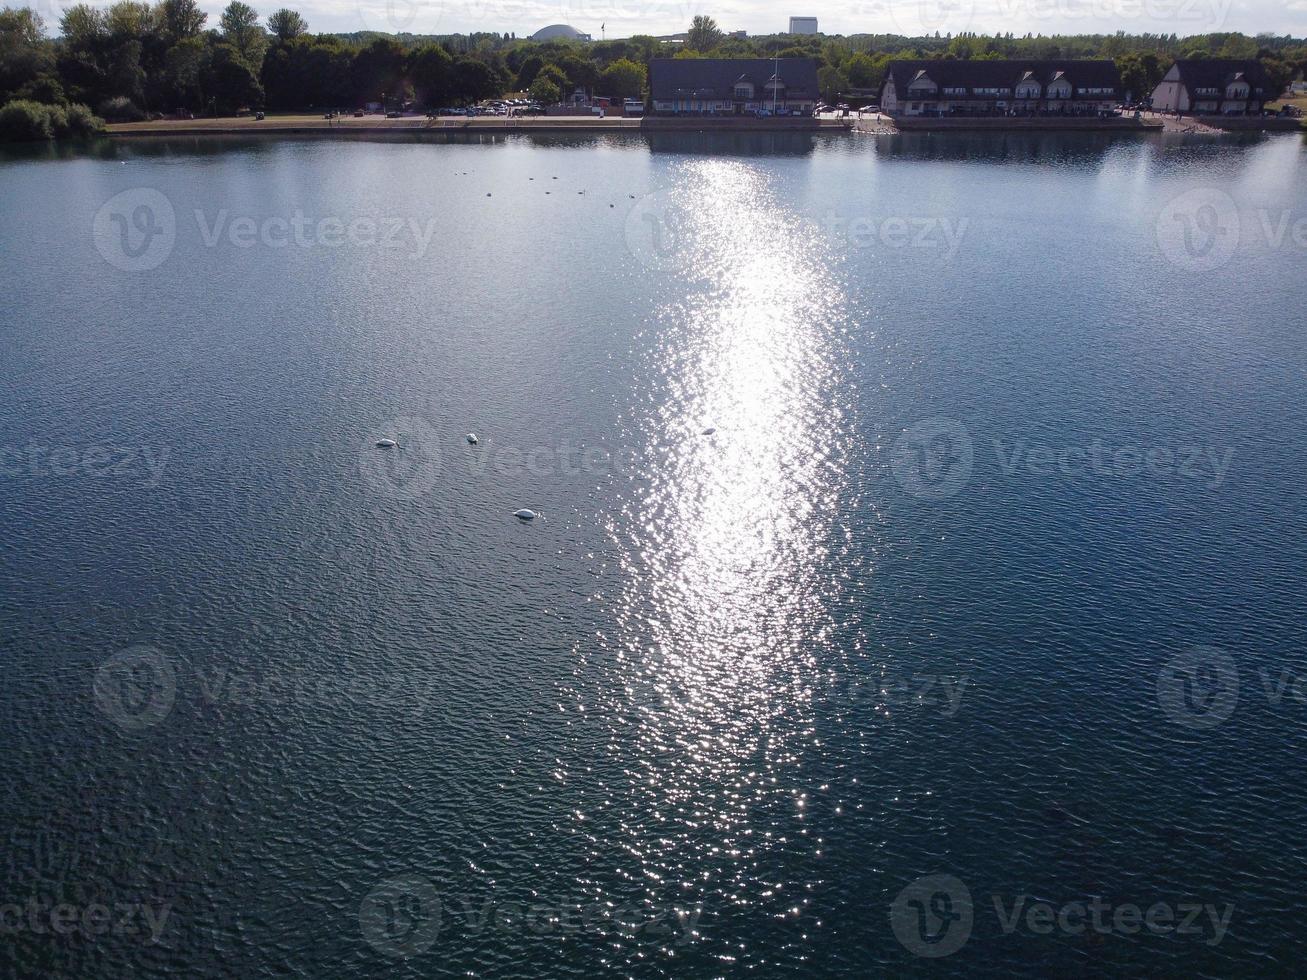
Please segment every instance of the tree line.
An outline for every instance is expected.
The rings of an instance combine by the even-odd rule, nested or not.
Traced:
[[[430,107],[470,103],[512,92],[527,92],[540,103],[555,103],[578,89],[619,98],[638,98],[645,91],[648,61],[657,57],[813,57],[818,63],[822,97],[830,101],[857,90],[875,91],[892,59],[1113,58],[1121,68],[1125,87],[1140,96],[1150,91],[1177,57],[1259,58],[1278,87],[1307,69],[1307,45],[1300,38],[1224,33],[1181,38],[1174,35],[985,36],[976,34],[911,38],[893,35],[733,37],[722,32],[710,16],[696,16],[686,33],[671,39],[643,36],[594,43],[560,39],[539,43],[509,34],[484,33],[467,35],[312,34],[303,15],[284,7],[264,18],[243,0],[232,0],[213,26],[195,0],[119,0],[104,9],[82,2],[64,9],[55,35],[31,7],[0,9],[0,136],[34,126],[37,138],[94,128],[97,116],[119,122],[158,114],[229,114],[241,107],[286,110],[352,108],[366,103],[411,101]]]

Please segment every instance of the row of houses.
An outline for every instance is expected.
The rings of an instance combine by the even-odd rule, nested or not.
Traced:
[[[1111,113],[1128,95],[1137,100],[1149,93],[1123,93],[1120,73],[1112,60],[905,60],[891,62],[879,92],[881,109],[893,116],[1089,116]],[[655,59],[649,67],[652,110],[658,114],[739,115],[772,112],[779,114],[810,114],[820,100],[816,61],[805,58],[782,59]],[[1191,114],[1260,115],[1266,102],[1278,97],[1261,65],[1255,60],[1183,60],[1176,62],[1152,94],[1153,109]]]
[[[890,115],[1091,115],[1109,112],[1126,97],[1143,98],[1147,93],[1123,93],[1119,71],[1111,60],[1076,61],[893,61],[881,90],[881,107]],[[1259,62],[1252,60],[1183,60],[1176,62],[1150,96],[1154,110],[1191,114],[1260,115],[1266,103],[1278,96]]]

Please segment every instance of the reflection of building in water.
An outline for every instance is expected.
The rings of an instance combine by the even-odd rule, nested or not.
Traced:
[[[1100,165],[1112,151],[1125,147],[1147,147],[1136,136],[1106,132],[1032,131],[1006,132],[907,132],[875,141],[878,156],[899,160],[962,161],[1030,164],[1044,166],[1063,166],[1070,163],[1091,166]]]
[[[831,138],[808,132],[732,132],[719,130],[710,132],[670,132],[648,131],[643,134],[651,153],[698,154],[716,156],[804,156],[813,153],[818,138],[827,139]]]

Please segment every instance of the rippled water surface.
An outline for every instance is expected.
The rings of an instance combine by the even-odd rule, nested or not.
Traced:
[[[1081,137],[687,137],[499,139],[476,143],[146,142],[0,159],[0,227],[7,295],[0,313],[0,628],[4,859],[0,879],[0,959],[8,972],[48,974],[638,976],[1070,975],[1287,973],[1301,957],[1307,601],[1307,424],[1302,274],[1307,262],[1307,160],[1299,137],[1196,143]]]

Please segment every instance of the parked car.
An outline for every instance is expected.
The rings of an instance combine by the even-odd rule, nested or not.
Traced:
[[[353,113],[353,117],[360,118],[365,116],[364,110],[360,109],[356,109]]]
[[[531,116],[540,116],[546,114],[546,110],[542,107],[538,105],[527,105],[527,106],[519,110],[519,114]]]
[[[386,113],[386,118],[400,118],[403,114],[397,110],[392,110]]]

